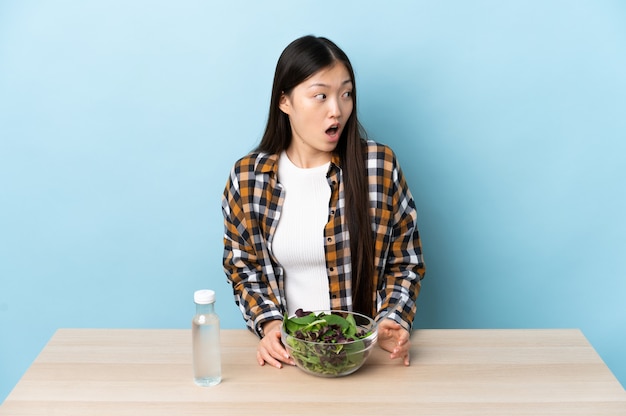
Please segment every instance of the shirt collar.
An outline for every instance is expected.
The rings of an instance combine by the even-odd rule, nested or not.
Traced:
[[[257,163],[255,169],[255,173],[259,174],[264,173],[272,173],[277,174],[278,167],[278,163],[279,155],[277,154],[260,153],[257,159]],[[336,153],[332,153],[331,158],[331,167],[336,166],[337,168],[341,168],[341,161],[340,157]]]
[[[260,153],[257,159],[255,169],[255,173],[259,174],[264,173],[277,173],[278,167],[278,161],[279,155],[277,154]]]

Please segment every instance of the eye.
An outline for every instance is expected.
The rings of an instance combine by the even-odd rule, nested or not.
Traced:
[[[344,98],[348,98],[352,97],[352,91],[347,91],[345,92],[344,92],[343,96]]]
[[[322,93],[319,93],[314,96],[315,99],[320,100],[325,100],[326,98],[326,94]]]

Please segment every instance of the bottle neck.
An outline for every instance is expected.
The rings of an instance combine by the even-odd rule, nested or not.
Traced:
[[[200,304],[196,303],[196,314],[210,314],[214,313],[214,303],[204,304]]]

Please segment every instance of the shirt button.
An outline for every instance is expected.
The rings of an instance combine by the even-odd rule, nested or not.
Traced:
[[[333,209],[331,209],[330,212],[331,215],[334,215],[335,214],[335,210]]]
[[[332,237],[328,237],[327,240],[328,242],[332,242],[333,241]]]
[[[331,266],[329,269],[330,272],[333,272],[334,270],[333,266],[332,268]]]

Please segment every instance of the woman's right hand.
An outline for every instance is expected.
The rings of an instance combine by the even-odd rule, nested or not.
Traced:
[[[279,320],[273,320],[267,322],[262,325],[264,336],[259,342],[257,349],[257,362],[262,366],[267,363],[277,368],[282,368],[282,363],[291,365],[295,365],[295,363],[286,350],[281,341],[281,337],[280,328],[283,322]]]

